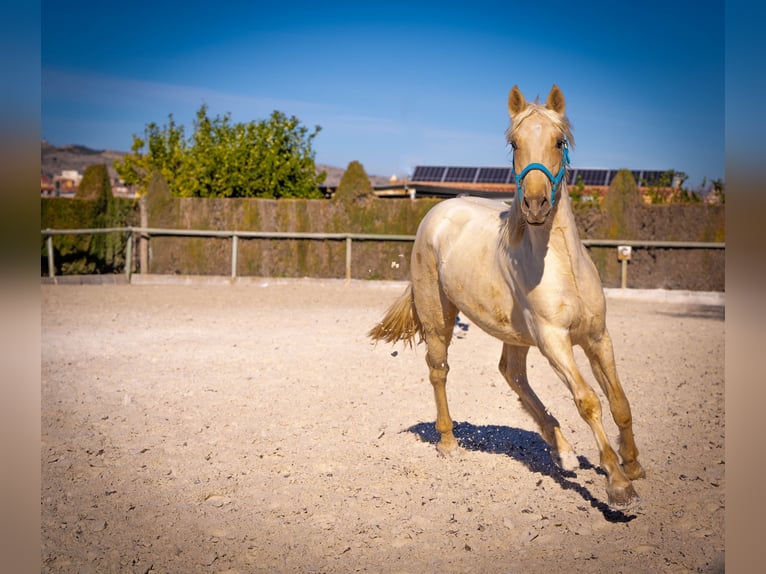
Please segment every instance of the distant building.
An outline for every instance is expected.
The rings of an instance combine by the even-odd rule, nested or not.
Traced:
[[[55,192],[55,188],[52,177],[43,175],[41,178],[41,195],[47,197],[54,196]]]
[[[44,175],[41,176],[41,197],[67,197],[71,198],[75,197],[77,191],[80,183],[83,177],[77,170],[62,170],[61,173],[52,177]],[[110,182],[112,189],[112,193],[114,197],[135,198],[136,194],[135,190],[126,186],[124,182],[118,178],[112,178]]]
[[[83,176],[77,170],[63,170],[61,173],[52,177],[41,175],[41,195],[49,197],[74,197]]]

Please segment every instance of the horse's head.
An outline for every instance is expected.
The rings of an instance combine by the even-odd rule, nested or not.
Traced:
[[[572,141],[570,125],[565,115],[565,102],[562,91],[554,84],[544,104],[528,103],[516,85],[509,93],[508,108],[512,124],[507,133],[508,142],[513,147],[513,162],[517,188],[516,195],[522,215],[528,223],[535,225],[544,223],[552,211],[559,189],[566,177],[566,167],[569,161],[568,149]]]

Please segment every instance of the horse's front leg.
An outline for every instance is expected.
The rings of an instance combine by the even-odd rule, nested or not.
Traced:
[[[557,327],[548,326],[540,330],[539,346],[542,353],[572,393],[578,412],[590,427],[598,445],[600,456],[600,465],[607,475],[607,492],[610,505],[627,507],[638,500],[638,496],[630,480],[621,466],[617,455],[610,444],[602,423],[602,410],[601,403],[596,393],[585,381],[576,366],[572,349],[571,340],[567,331]]]
[[[574,471],[579,465],[575,452],[563,435],[558,421],[545,407],[528,382],[526,363],[529,347],[504,344],[503,350],[499,364],[499,369],[509,385],[517,394],[523,407],[533,418],[540,428],[543,438],[551,447],[551,453],[554,460],[563,470]]]
[[[628,477],[634,480],[645,477],[645,471],[637,459],[638,453],[633,432],[631,410],[628,400],[620,383],[616,370],[612,343],[608,332],[604,331],[601,336],[585,345],[583,349],[588,357],[595,377],[608,399],[611,413],[620,433],[620,439],[619,452],[622,459],[623,469]]]

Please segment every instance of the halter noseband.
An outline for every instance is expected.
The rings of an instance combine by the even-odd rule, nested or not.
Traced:
[[[544,165],[540,163],[530,163],[518,174],[514,173],[517,189],[517,194],[520,200],[523,194],[523,190],[522,185],[524,177],[532,170],[537,170],[543,172],[552,184],[551,197],[551,206],[554,206],[555,194],[566,172],[566,168],[570,163],[568,151],[568,141],[564,138],[562,146],[562,164],[560,169],[555,178],[550,170]]]

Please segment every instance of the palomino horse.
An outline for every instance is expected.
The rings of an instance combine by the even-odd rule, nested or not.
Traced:
[[[454,455],[458,450],[447,400],[448,349],[458,311],[484,330],[504,343],[498,368],[540,428],[543,437],[550,446],[554,460],[565,470],[575,470],[579,463],[556,418],[548,412],[527,381],[526,360],[529,347],[535,344],[570,390],[580,415],[592,429],[600,454],[600,465],[606,473],[609,504],[619,506],[631,505],[638,497],[631,481],[644,476],[633,434],[630,407],[617,375],[611,339],[605,325],[605,300],[598,272],[578,236],[565,178],[571,134],[562,91],[554,84],[544,104],[528,103],[515,85],[507,101],[512,125],[506,135],[512,148],[517,187],[516,199],[510,204],[481,198],[461,197],[445,201],[432,208],[419,225],[411,256],[411,284],[368,335],[374,340],[403,341],[411,346],[417,334],[427,345],[426,358],[437,409],[436,428],[442,435],[436,449],[443,455]],[[602,425],[601,401],[579,372],[573,353],[573,345],[581,346],[606,397],[620,434],[619,460]]]

